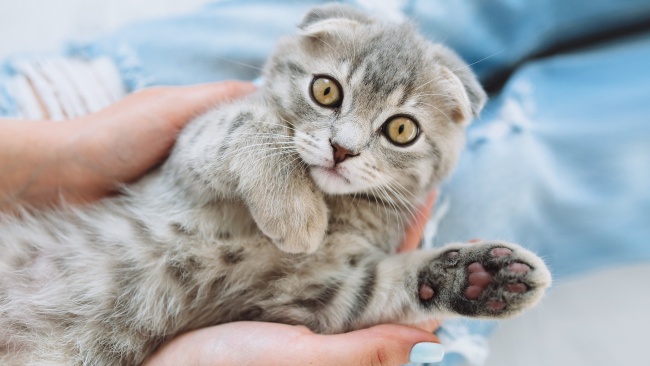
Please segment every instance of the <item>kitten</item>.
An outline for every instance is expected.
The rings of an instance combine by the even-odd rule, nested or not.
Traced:
[[[496,241],[472,245],[452,244],[441,249],[395,254],[405,223],[426,194],[452,171],[464,142],[464,128],[485,103],[485,95],[469,68],[450,49],[424,41],[409,24],[386,24],[348,7],[324,6],[307,13],[297,35],[283,38],[264,69],[265,84],[255,95],[208,112],[190,123],[181,134],[171,155],[162,167],[128,188],[123,195],[84,207],[65,207],[53,212],[0,218],[0,360],[3,365],[46,364],[138,365],[163,342],[184,331],[227,322],[250,320],[302,324],[319,333],[336,333],[388,322],[412,323],[431,318],[458,315],[491,318],[510,317],[535,304],[551,281],[549,271],[537,256],[514,244]]]

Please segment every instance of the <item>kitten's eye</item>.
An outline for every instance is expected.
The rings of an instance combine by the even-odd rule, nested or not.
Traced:
[[[338,82],[331,78],[324,76],[316,76],[311,83],[311,94],[313,99],[320,105],[324,107],[333,108],[340,107],[342,100],[342,91]]]
[[[393,144],[400,146],[407,145],[414,141],[419,134],[419,127],[415,121],[405,116],[397,116],[387,121],[383,126],[383,133]]]

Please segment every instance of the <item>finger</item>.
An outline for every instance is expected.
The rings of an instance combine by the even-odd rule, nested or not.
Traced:
[[[413,220],[407,228],[405,233],[405,237],[402,243],[398,249],[398,252],[410,251],[416,249],[420,244],[426,224],[429,219],[438,195],[438,191],[434,190],[428,195],[424,204],[419,207]]]
[[[167,121],[176,129],[183,127],[188,121],[204,112],[208,109],[225,102],[239,98],[257,89],[251,82],[231,81],[220,82],[190,86],[172,87],[153,87],[144,89],[131,94],[114,104],[102,110],[97,114],[136,120],[140,120],[144,117],[151,120]]]
[[[433,319],[423,322],[414,325],[415,327],[431,333],[438,329],[442,323],[442,320],[436,319]]]
[[[88,141],[91,151],[98,151],[98,163],[105,165],[112,178],[122,181],[128,181],[135,178],[165,157],[175,141],[179,130],[187,123],[206,109],[255,90],[253,83],[230,81],[194,86],[176,87],[156,87],[145,89],[130,95],[116,103],[96,113],[80,118],[81,123],[75,124],[85,126],[79,133],[78,141]],[[136,150],[138,159],[130,159]],[[125,159],[118,158],[120,154],[129,158]]]
[[[424,357],[429,356],[426,360],[419,359],[414,361],[436,362],[441,360],[444,351],[437,337],[429,332],[411,327],[399,325],[381,325],[370,328],[333,336],[316,336],[322,339],[315,338],[318,345],[313,346],[319,350],[317,359],[313,360],[315,365],[348,365],[367,364],[388,366],[393,365],[400,365],[411,362],[412,351],[416,344],[424,344],[424,349],[429,348],[429,352],[424,352]],[[419,345],[414,352],[423,345]]]
[[[183,110],[178,110],[180,113],[172,119],[181,124],[180,127],[188,120],[216,105],[231,101],[251,93],[256,90],[255,85],[249,82],[233,81],[225,81],[223,82],[213,83],[191,86],[177,88],[178,97],[180,97],[184,106]]]

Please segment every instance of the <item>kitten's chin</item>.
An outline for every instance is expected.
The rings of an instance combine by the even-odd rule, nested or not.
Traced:
[[[316,166],[312,166],[310,169],[310,174],[316,183],[325,193],[332,194],[347,194],[356,192],[361,190],[363,188],[357,186],[344,176],[333,169]]]

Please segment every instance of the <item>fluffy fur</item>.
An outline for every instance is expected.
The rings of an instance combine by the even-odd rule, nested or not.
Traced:
[[[3,365],[138,365],[163,342],[184,331],[237,320],[255,320],[300,324],[322,333],[341,332],[387,322],[412,323],[426,318],[457,315],[497,318],[515,315],[538,301],[551,279],[541,259],[514,244],[490,241],[470,246],[455,243],[442,249],[395,254],[406,221],[428,191],[450,173],[464,143],[464,128],[483,106],[486,97],[467,65],[445,47],[427,42],[409,24],[389,25],[349,8],[327,6],[312,10],[305,18],[297,34],[282,39],[265,69],[265,86],[246,99],[216,109],[192,121],[182,133],[169,159],[162,167],[131,186],[122,195],[85,207],[65,207],[53,212],[0,218],[0,360]],[[408,147],[391,144],[382,127],[394,115],[407,115],[418,123],[420,134]],[[339,83],[343,97],[340,107],[321,107],[309,93],[314,75],[326,75]],[[485,283],[471,278],[477,263],[490,281]],[[336,147],[350,153],[344,161],[335,161]],[[469,292],[478,283],[480,297]]]

